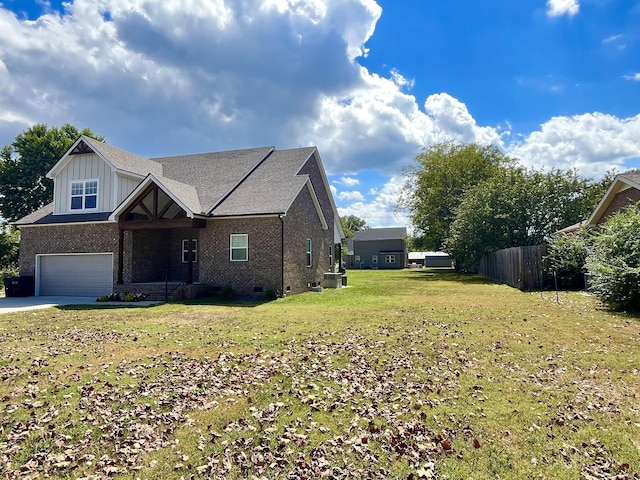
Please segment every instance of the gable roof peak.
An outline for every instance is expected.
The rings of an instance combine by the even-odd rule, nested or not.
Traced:
[[[162,176],[163,172],[162,165],[149,159],[121,149],[82,134],[72,145],[63,156],[51,169],[47,174],[47,178],[51,178],[63,169],[75,155],[94,153],[107,163],[112,169],[142,177],[146,176],[149,173],[156,175]]]

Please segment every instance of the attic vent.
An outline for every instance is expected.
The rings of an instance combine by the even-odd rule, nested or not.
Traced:
[[[82,154],[93,153],[93,151],[83,140],[78,143],[78,144],[70,153],[70,155],[77,155]]]

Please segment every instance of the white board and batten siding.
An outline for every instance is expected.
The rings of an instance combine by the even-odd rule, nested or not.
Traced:
[[[92,253],[90,254],[42,254],[36,256],[36,285],[35,295],[40,296],[99,296],[111,294],[113,290],[113,253]]]
[[[113,184],[115,175],[112,174],[111,167],[97,155],[93,153],[88,154],[75,155],[70,160],[63,170],[56,177],[54,187],[54,213],[58,214],[71,213],[70,206],[70,190],[72,181],[98,179],[98,207],[95,211],[104,212],[114,210],[114,188]]]
[[[138,186],[141,182],[141,180],[134,178],[129,177],[122,175],[117,175],[117,197],[116,206],[123,202]]]

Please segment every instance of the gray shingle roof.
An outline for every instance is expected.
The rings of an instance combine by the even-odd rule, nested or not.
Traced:
[[[300,169],[315,150],[313,147],[274,151],[259,166],[252,175],[247,178],[226,198],[213,210],[213,214],[224,216],[231,215],[268,214],[283,213],[287,211],[291,204],[308,180],[308,175],[296,175]]]
[[[407,236],[407,231],[405,227],[392,227],[390,228],[373,228],[366,230],[355,232],[353,238],[356,241],[383,240],[402,239]]]
[[[202,213],[202,208],[197,189],[194,186],[185,184],[169,178],[160,176],[153,176],[160,183],[177,199],[187,208],[192,212],[196,214]]]
[[[203,213],[210,209],[221,198],[235,187],[275,148],[272,147],[261,147],[250,149],[156,158],[152,160],[164,166],[164,176],[185,184],[194,186],[198,192]]]
[[[100,154],[110,162],[117,169],[144,176],[150,173],[155,176],[159,176],[163,175],[163,170],[162,165],[146,158],[117,148],[86,136],[81,136],[82,140],[94,150]]]
[[[274,147],[270,146],[238,150],[147,159],[90,138],[82,136],[82,140],[119,170],[130,172],[147,177],[150,173],[169,192],[193,213],[217,216],[259,215],[285,213],[309,180],[308,175],[297,174],[317,148],[309,147],[275,151]],[[18,221],[15,225],[93,221],[106,220],[110,214],[90,214],[52,215],[52,206],[48,206]]]

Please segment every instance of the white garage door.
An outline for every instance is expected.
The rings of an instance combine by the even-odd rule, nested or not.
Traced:
[[[98,296],[111,294],[113,289],[113,253],[101,253],[99,254],[81,254],[39,255],[37,261],[39,268],[39,287],[38,294],[42,296]]]

